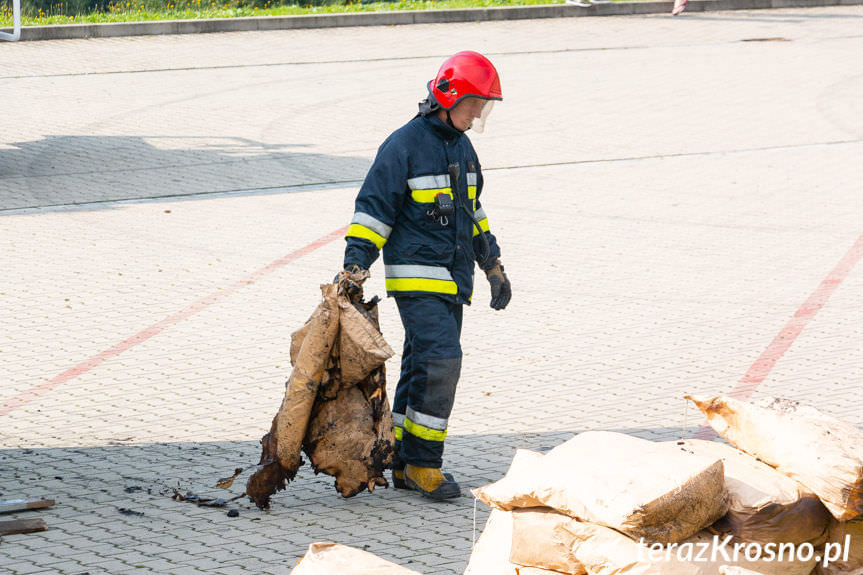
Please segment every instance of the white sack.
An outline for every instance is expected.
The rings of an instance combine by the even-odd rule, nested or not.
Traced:
[[[401,567],[365,551],[339,544],[328,542],[318,542],[310,544],[307,552],[290,574],[293,575],[420,575],[418,572]]]
[[[652,555],[650,549],[615,531],[595,524],[572,521],[563,526],[574,535],[573,552],[576,559],[583,564],[590,575],[719,575],[721,566],[738,566],[765,575],[809,575],[816,563],[814,557],[808,561],[747,561],[741,548],[736,561],[732,544],[726,545],[728,560],[720,551],[713,556],[712,545],[716,536],[703,531],[681,543],[666,546]]]
[[[573,553],[576,558],[585,568],[590,575],[699,575],[699,571],[694,565],[676,560],[673,556],[670,561],[663,560],[651,563],[647,554],[647,549],[619,532],[600,525],[572,520],[563,527],[573,535]]]
[[[614,528],[633,537],[665,543],[681,541],[716,521],[726,512],[723,466],[720,458],[706,458],[682,451],[671,445],[649,441],[614,432],[585,432],[556,447],[543,456],[523,454],[501,481],[473,491],[474,495],[489,505],[503,510],[531,506],[548,506],[572,517]]]
[[[525,509],[515,509],[512,513],[513,520],[512,543],[509,558],[512,563],[521,566],[542,568],[571,575],[584,575],[585,568],[576,560],[572,552],[573,535],[564,529],[563,525],[573,519],[548,508],[527,508]]]
[[[517,575],[516,566],[509,562],[510,549],[512,537],[513,523],[512,514],[509,512],[493,509],[487,521],[484,529],[474,548],[464,575]]]
[[[735,566],[730,566],[724,565],[720,567],[719,572],[720,575],[762,575],[762,574],[743,568]]]
[[[792,543],[798,545],[807,541],[818,547],[826,538],[830,514],[815,494],[798,482],[740,450],[720,442],[693,439],[684,441],[670,442],[687,451],[707,457],[717,457],[723,460],[726,486],[728,493],[728,512],[709,528],[713,533],[729,534],[742,541],[765,543]]]
[[[518,449],[514,456],[509,469],[502,479],[482,487],[472,490],[473,495],[491,507],[507,511],[519,508],[544,507],[542,503],[533,492],[534,486],[545,455],[525,449]]]
[[[818,496],[837,520],[846,521],[863,516],[863,431],[809,406],[785,399],[766,399],[753,404],[728,397],[688,397],[704,412],[711,426],[731,443],[805,485]]]

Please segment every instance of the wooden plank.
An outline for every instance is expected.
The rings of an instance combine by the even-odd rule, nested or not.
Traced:
[[[0,535],[8,535],[28,533],[43,531],[47,529],[47,525],[43,519],[15,519],[17,520],[5,521],[0,521]]]
[[[53,506],[56,502],[52,499],[18,499],[12,500],[0,501],[0,514],[8,513],[16,511],[38,509]]]

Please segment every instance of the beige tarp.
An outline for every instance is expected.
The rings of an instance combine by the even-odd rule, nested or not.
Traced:
[[[317,542],[310,545],[307,552],[292,571],[290,575],[420,575],[418,572],[404,568],[396,564],[382,559],[368,552],[335,543],[325,542]]]
[[[301,447],[310,460],[315,471],[333,475],[336,479],[336,487],[342,496],[349,497],[363,490],[387,485],[382,472],[391,465],[394,441],[392,419],[386,394],[386,381],[383,364],[393,353],[380,334],[377,323],[376,300],[363,304],[361,291],[353,293],[350,299],[338,285],[322,285],[323,300],[304,326],[292,335],[290,351],[293,369],[286,385],[285,397],[268,433],[261,440],[263,448],[258,470],[250,477],[245,491],[260,508],[268,508],[270,496],[293,479],[301,463]]]
[[[537,567],[571,575],[581,575],[587,572],[575,558],[572,551],[573,536],[562,526],[573,519],[548,508],[527,508],[513,510],[513,528],[510,561],[520,566]]]
[[[688,397],[705,413],[711,426],[731,443],[805,485],[819,497],[837,520],[848,521],[863,515],[863,431],[809,406],[785,399],[766,399],[753,404],[728,397]]]
[[[475,495],[489,505],[505,510],[526,506],[544,506],[553,508],[568,516],[614,528],[637,539],[642,537],[651,542],[671,543],[681,541],[711,524],[726,512],[726,497],[722,461],[718,458],[707,458],[685,452],[667,444],[652,442],[623,434],[610,432],[585,432],[554,448],[544,456],[534,457],[535,463],[531,469],[514,469],[498,484],[474,490]]]
[[[830,514],[815,494],[803,485],[742,451],[721,442],[691,439],[686,441],[670,442],[684,450],[707,457],[717,457],[723,460],[726,486],[728,493],[728,513],[710,527],[711,532],[722,534],[730,534],[742,541],[766,543],[790,543],[799,544],[810,541],[816,547],[825,541]]]

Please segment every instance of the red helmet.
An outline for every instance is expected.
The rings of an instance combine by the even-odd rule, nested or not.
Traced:
[[[502,100],[502,93],[498,74],[494,66],[485,56],[473,51],[462,51],[448,58],[440,68],[436,78],[428,83],[428,89],[433,100],[437,102],[443,109],[450,110],[463,99],[467,97],[473,97],[489,100]]]

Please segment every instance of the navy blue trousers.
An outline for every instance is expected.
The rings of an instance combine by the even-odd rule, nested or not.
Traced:
[[[401,372],[393,402],[397,453],[401,461],[396,462],[397,467],[408,464],[426,467],[441,468],[445,438],[460,373],[462,354],[460,343],[463,304],[449,303],[435,296],[409,297],[395,297],[405,333]]]

